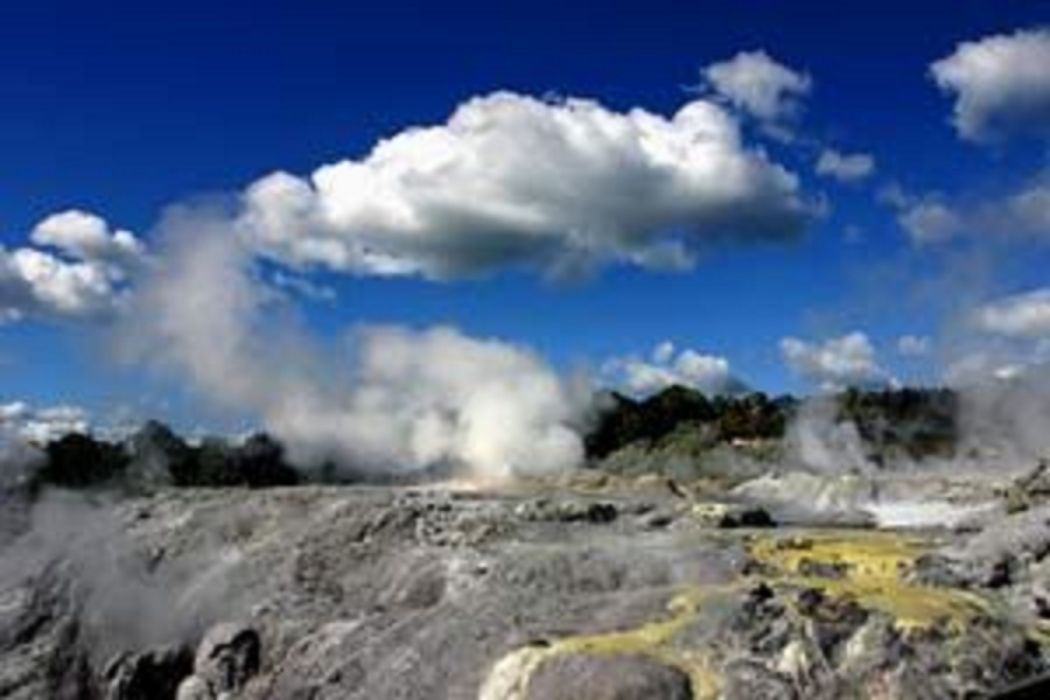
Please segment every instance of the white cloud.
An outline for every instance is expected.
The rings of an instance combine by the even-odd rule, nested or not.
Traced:
[[[991,302],[977,309],[973,315],[973,322],[978,329],[988,333],[1017,338],[1037,338],[1050,336],[1050,288],[1043,288],[1011,296]]]
[[[796,114],[799,109],[799,99],[810,92],[813,83],[808,75],[795,71],[773,59],[765,51],[739,52],[733,59],[708,65],[702,75],[715,91],[737,108],[747,112],[761,120],[773,122]]]
[[[43,444],[72,432],[88,433],[90,425],[88,413],[77,406],[61,405],[36,409],[23,401],[0,404],[0,435],[13,435],[21,440],[32,443]]]
[[[875,349],[865,333],[853,332],[846,335],[819,343],[812,343],[789,337],[780,342],[781,353],[788,367],[792,372],[826,390],[835,390],[852,386],[865,386],[892,383],[892,379],[878,364]]]
[[[940,89],[955,96],[953,122],[960,137],[974,141],[996,140],[1013,133],[1027,133],[1050,137],[1050,50],[1050,29],[1033,29],[992,36],[958,45],[953,54],[932,64],[930,71]]]
[[[29,316],[62,317],[82,317],[110,313],[124,301],[129,272],[144,260],[145,253],[142,244],[129,232],[120,230],[112,231],[103,219],[80,211],[72,210],[45,218],[33,229],[31,240],[35,245],[49,247],[55,250],[27,246],[8,250],[0,245],[0,320],[10,321]]]
[[[965,387],[982,384],[990,380],[999,381],[1006,381],[1024,378],[1033,368],[1039,367],[1039,363],[1032,358],[1021,356],[1016,353],[1007,353],[993,348],[966,353],[947,364],[943,373],[943,379],[946,385],[954,387]]]
[[[1021,189],[1002,196],[951,202],[938,195],[911,195],[898,187],[882,192],[882,199],[896,209],[898,222],[916,245],[929,245],[943,243],[965,235],[976,236],[996,236],[1004,239],[1050,241],[1050,180],[1044,175]]]
[[[328,303],[334,302],[339,297],[333,288],[315,281],[307,277],[294,274],[279,269],[274,271],[270,278],[274,285],[278,288],[285,290],[291,294],[310,301]]]
[[[670,341],[664,341],[654,348],[648,360],[637,357],[612,358],[603,365],[603,373],[608,380],[618,383],[632,393],[640,395],[647,395],[674,385],[690,387],[709,394],[733,393],[740,390],[743,386],[731,373],[729,361],[723,357],[705,354],[689,349],[678,351]]]
[[[51,215],[39,222],[31,232],[31,241],[38,246],[50,246],[73,258],[88,261],[111,262],[122,268],[135,264],[144,256],[144,248],[134,234],[125,230],[111,230],[107,222],[99,216],[79,210],[73,209]]]
[[[961,217],[945,203],[933,200],[923,200],[914,203],[901,210],[898,215],[898,222],[916,245],[930,245],[944,242],[954,238],[964,229],[964,223]]]
[[[904,335],[897,339],[897,350],[899,354],[905,357],[923,357],[929,354],[932,346],[931,339],[926,336]]]
[[[944,380],[950,385],[964,387],[1004,382],[1016,387],[1026,387],[1024,401],[1032,400],[1045,412],[1050,405],[1047,401],[1050,377],[1050,286],[990,300],[972,309],[965,318],[972,333],[968,336],[962,336],[953,343],[954,356],[944,370]],[[1018,425],[1030,422],[1035,414],[1027,409],[1019,409],[1013,414]],[[1038,431],[1045,443],[1045,427],[1038,427]]]
[[[675,352],[675,346],[673,342],[669,341],[663,341],[654,348],[652,355],[653,361],[659,364],[665,364],[671,361]]]
[[[992,207],[986,215],[990,218],[997,215],[1001,226],[1005,226],[1022,236],[1050,239],[1050,182],[1042,181],[1009,196],[1002,207]]]
[[[875,160],[871,155],[862,153],[850,154],[845,154],[833,149],[826,149],[821,152],[816,164],[816,173],[830,177],[842,182],[858,182],[872,175],[875,170]]]
[[[93,263],[67,261],[49,253],[30,248],[21,248],[11,251],[0,248],[0,303],[5,319],[14,320],[29,315],[65,316],[70,317],[85,316],[111,309],[116,300],[113,282],[104,267]]]
[[[244,193],[245,211],[238,224],[261,252],[294,265],[319,265],[360,274],[391,275],[415,274],[436,279],[475,275],[501,267],[530,264],[554,274],[570,274],[612,261],[654,268],[691,266],[696,249],[730,241],[787,240],[799,233],[811,214],[799,195],[798,178],[742,143],[737,123],[715,103],[694,99],[669,118],[639,108],[618,113],[590,100],[544,101],[504,91],[460,104],[446,124],[408,129],[378,143],[366,157],[322,166],[306,179],[279,171],[254,183]]]

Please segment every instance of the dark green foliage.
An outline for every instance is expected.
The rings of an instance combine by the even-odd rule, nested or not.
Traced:
[[[242,446],[232,445],[222,438],[212,437],[205,438],[199,448],[192,450],[191,459],[182,464],[178,472],[173,474],[177,486],[202,486],[206,487],[237,486],[263,487],[268,486],[293,485],[299,482],[299,473],[284,461],[284,451],[281,445],[265,434],[251,436]]]
[[[699,391],[674,385],[640,402],[615,393],[611,394],[610,405],[602,414],[595,427],[585,439],[588,456],[600,459],[629,444],[641,441],[652,443],[688,425],[696,425],[706,435],[710,435],[712,444],[740,439],[750,440],[782,437],[789,416],[794,406],[793,400],[771,400],[764,394],[756,393],[733,397],[719,396],[709,400]]]
[[[115,483],[122,478],[128,464],[128,455],[121,447],[83,434],[71,433],[47,445],[46,450],[47,460],[38,471],[34,480],[37,485],[46,484],[70,488],[81,488]]]
[[[150,420],[126,442],[127,449],[131,457],[131,479],[146,487],[165,485],[191,485],[196,469],[197,453],[167,426],[157,421]]]
[[[609,394],[609,407],[602,414],[594,429],[585,439],[588,456],[601,458],[628,444],[641,440],[654,441],[673,431],[679,423],[686,421],[699,422],[708,422],[716,416],[712,405],[702,393],[683,387],[671,387],[640,402],[617,393]]]
[[[631,444],[666,450],[668,441],[673,438],[674,449],[691,460],[723,444],[743,441],[764,445],[783,437],[798,407],[798,401],[790,396],[772,399],[761,393],[707,398],[697,391],[682,387],[671,387],[639,402],[617,394],[611,394],[607,407],[585,440],[588,457],[601,459]],[[956,443],[958,398],[950,389],[906,389],[879,391],[848,390],[837,396],[836,421],[855,423],[873,458],[883,461],[898,457],[917,459],[933,455],[950,456]]]
[[[788,415],[785,404],[772,401],[763,393],[754,393],[739,397],[716,397],[713,402],[715,410],[721,441],[765,439],[782,437],[785,431]]]
[[[301,474],[285,461],[283,445],[264,434],[254,435],[238,446],[220,438],[206,438],[198,448],[188,444],[166,426],[151,420],[123,444],[113,444],[87,435],[70,434],[48,444],[45,461],[37,470],[32,481],[34,491],[48,485],[67,488],[110,487],[134,491],[149,490],[162,486],[195,487],[241,486],[260,487],[299,484]]]
[[[298,484],[298,472],[285,463],[283,447],[266,434],[252,435],[242,446],[232,446],[221,438],[205,438],[198,451],[198,470],[195,486],[227,486],[240,485],[256,487]]]
[[[897,390],[867,391],[851,389],[838,396],[838,420],[854,422],[862,439],[872,448],[875,457],[881,459],[901,455],[914,459],[930,456],[952,456],[957,438],[957,422],[958,396],[949,389],[918,389],[906,388]]]
[[[226,440],[216,437],[206,437],[195,451],[195,459],[192,465],[192,471],[185,475],[183,481],[178,485],[189,486],[222,486],[237,485],[240,478],[235,466],[232,449]]]
[[[242,445],[238,452],[238,460],[241,471],[247,475],[247,483],[251,486],[284,485],[293,485],[299,482],[299,473],[285,462],[284,446],[265,433],[260,433],[252,436]]]

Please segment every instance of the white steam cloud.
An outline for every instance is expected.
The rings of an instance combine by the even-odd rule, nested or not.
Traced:
[[[305,464],[331,460],[355,472],[410,473],[430,469],[465,472],[479,479],[502,479],[524,471],[548,471],[571,468],[583,458],[582,442],[573,425],[586,399],[532,353],[503,342],[470,338],[449,327],[419,331],[394,327],[361,327],[350,334],[350,343],[339,351],[317,347],[300,333],[282,297],[257,276],[253,257],[226,217],[185,209],[170,216],[162,227],[165,246],[156,268],[142,280],[134,307],[118,335],[129,356],[184,378],[203,396],[231,409],[255,415],[293,450],[292,458]]]
[[[814,397],[804,402],[789,426],[785,437],[788,453],[800,465],[821,473],[869,473],[875,469],[868,456],[856,425],[851,422],[838,420],[836,400],[832,397]]]
[[[198,543],[194,553],[169,561],[151,562],[144,544],[130,535],[115,503],[108,498],[55,490],[44,493],[32,506],[15,499],[0,503],[8,511],[25,509],[9,523],[0,522],[0,592],[6,595],[25,595],[36,589],[58,586],[63,579],[71,582],[56,610],[43,607],[36,613],[47,616],[75,612],[94,664],[105,664],[118,651],[146,648],[155,645],[184,644],[198,639],[205,629],[219,619],[246,614],[246,602],[232,579],[242,558],[241,551],[218,536]]]

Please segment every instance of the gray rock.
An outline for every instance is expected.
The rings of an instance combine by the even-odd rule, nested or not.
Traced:
[[[1005,605],[964,625],[898,631],[892,616],[833,593],[851,574],[816,558],[803,572],[830,585],[788,579],[774,567],[750,567],[748,548],[769,534],[698,527],[687,502],[673,496],[645,496],[653,506],[638,510],[628,496],[583,496],[562,491],[467,495],[383,487],[303,487],[268,491],[228,489],[167,491],[106,506],[113,525],[74,540],[87,566],[22,567],[10,548],[0,551],[0,697],[19,700],[104,698],[165,667],[157,652],[171,639],[200,639],[192,676],[181,679],[177,699],[462,700],[488,690],[491,700],[527,700],[526,687],[537,697],[690,697],[689,679],[665,658],[702,658],[719,687],[741,697],[917,697],[924,681],[931,697],[983,696],[1045,669],[1043,651],[1026,643],[1029,626],[1011,618]],[[991,593],[1046,598],[1049,564],[1037,506],[999,532],[912,534],[964,550],[1013,553],[1017,582]],[[572,639],[624,633],[638,656],[559,657],[582,649]],[[101,663],[114,647],[131,650],[105,673]],[[136,562],[133,578],[113,575],[111,562]],[[645,519],[661,512],[674,516],[672,524],[657,528]],[[682,608],[682,592],[699,594],[699,609]],[[140,564],[154,550],[165,554],[149,567]],[[608,522],[609,510],[591,505],[612,504],[618,517]],[[821,531],[848,541],[855,532]]]
[[[769,513],[762,507],[740,503],[716,503],[709,502],[694,504],[691,513],[700,523],[708,527],[725,528],[754,527],[774,527],[776,523]]]
[[[1019,512],[1047,502],[1050,498],[1050,464],[1042,460],[1033,470],[1015,479],[1007,488],[1004,495],[1008,510],[1012,512]]]
[[[574,654],[554,657],[542,663],[532,676],[528,685],[528,700],[691,700],[693,695],[689,678],[683,671],[643,656],[607,656]]]
[[[178,689],[175,700],[214,700],[215,697],[204,680],[197,676],[193,675],[183,680]]]
[[[760,663],[747,660],[741,660],[729,663],[725,670],[725,686],[723,690],[723,700],[791,700],[799,696],[789,679]]]
[[[221,623],[209,629],[198,648],[193,667],[194,675],[202,679],[216,695],[222,692],[240,690],[251,678],[259,672],[261,664],[261,644],[259,634],[252,628],[240,623]]]
[[[175,697],[181,682],[193,671],[193,654],[185,647],[170,647],[137,654],[121,654],[110,663],[104,674],[106,685],[105,700],[168,700]]]
[[[537,498],[520,504],[516,509],[516,515],[526,520],[537,521],[551,521],[567,523],[582,522],[597,524],[609,523],[617,519],[619,512],[615,503],[603,501],[596,501],[580,498],[563,498],[555,500]]]
[[[6,700],[75,699],[82,697],[84,690],[92,688],[90,663],[82,646],[82,630],[77,618],[68,584],[58,566],[49,566],[17,587],[0,592],[0,653],[0,696]]]
[[[972,537],[960,542],[953,542],[919,561],[916,577],[923,582],[941,585],[999,588],[1007,587],[1025,579],[1027,570],[1050,556],[1050,504],[1046,504],[999,519]]]

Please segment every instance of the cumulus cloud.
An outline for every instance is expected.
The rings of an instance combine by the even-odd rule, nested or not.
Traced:
[[[29,315],[81,317],[110,310],[115,302],[113,282],[104,268],[91,263],[68,261],[46,252],[30,248],[21,248],[9,251],[0,247],[0,314],[6,320],[17,320]]]
[[[863,153],[847,154],[831,149],[825,149],[820,154],[816,163],[816,172],[839,181],[849,183],[863,180],[875,172],[875,160],[873,156]]]
[[[878,363],[875,349],[866,334],[856,331],[840,337],[829,339],[821,343],[813,343],[790,337],[780,340],[780,350],[788,368],[797,375],[825,390],[835,390],[853,386],[862,387],[892,383],[892,378]]]
[[[39,246],[50,246],[71,257],[87,261],[110,261],[123,268],[136,264],[144,255],[144,247],[132,232],[125,230],[111,230],[106,220],[96,215],[80,210],[73,209],[51,215],[39,222],[32,230],[30,240]]]
[[[736,108],[740,109],[763,121],[773,122],[794,116],[800,109],[800,99],[809,94],[813,83],[807,74],[798,72],[776,61],[763,51],[745,51],[737,54],[731,59],[709,65],[703,71],[703,77],[714,90]]]
[[[17,438],[28,443],[43,444],[72,432],[88,433],[90,426],[89,414],[81,408],[69,405],[62,405],[40,408],[34,408],[25,402],[17,401],[0,405],[0,433]]]
[[[1033,338],[1050,337],[1050,288],[1041,288],[990,302],[977,309],[973,315],[973,322],[978,329],[985,332],[1015,338]]]
[[[1050,136],[1050,63],[1050,29],[1031,29],[996,35],[960,44],[952,54],[931,64],[930,72],[939,89],[955,96],[953,123],[960,137],[977,142],[1000,139],[1015,133],[1026,133],[1045,137]]]
[[[613,358],[603,365],[603,375],[609,380],[621,385],[630,392],[639,395],[648,395],[673,385],[690,387],[709,394],[733,393],[743,389],[743,384],[732,375],[729,361],[724,357],[706,354],[687,348],[679,351],[671,341],[664,341],[655,347],[648,358],[632,357]]]
[[[30,238],[35,245],[8,249],[0,246],[0,320],[12,321],[28,316],[61,317],[84,317],[109,313],[123,303],[129,275],[145,258],[143,245],[128,231],[110,229],[104,219],[78,210],[71,210],[47,217],[33,228]]]
[[[306,178],[279,171],[257,181],[243,193],[244,211],[237,225],[256,249],[286,263],[373,275],[418,275],[437,280],[475,275],[506,266],[533,265],[553,274],[571,274],[613,261],[656,269],[691,266],[696,249],[731,241],[789,240],[801,231],[810,215],[794,175],[743,144],[737,123],[722,108],[706,100],[693,100],[668,118],[639,108],[617,113],[590,99],[546,101],[504,91],[467,101],[442,125],[410,128],[378,143],[366,157],[321,166]]]
[[[115,335],[124,356],[172,374],[218,405],[256,416],[292,449],[292,458],[309,466],[329,459],[355,473],[403,474],[431,470],[460,471],[481,479],[501,479],[519,473],[573,468],[582,458],[582,443],[573,421],[584,412],[585,396],[528,350],[494,339],[474,339],[448,327],[418,330],[389,326],[361,327],[352,332],[347,347],[320,347],[299,332],[280,296],[257,272],[251,252],[226,220],[190,210],[174,214],[162,227],[163,251],[138,290],[124,325]]]
[[[923,357],[929,354],[932,346],[931,340],[928,336],[904,335],[897,339],[897,351],[901,356],[914,358],[919,357]]]

